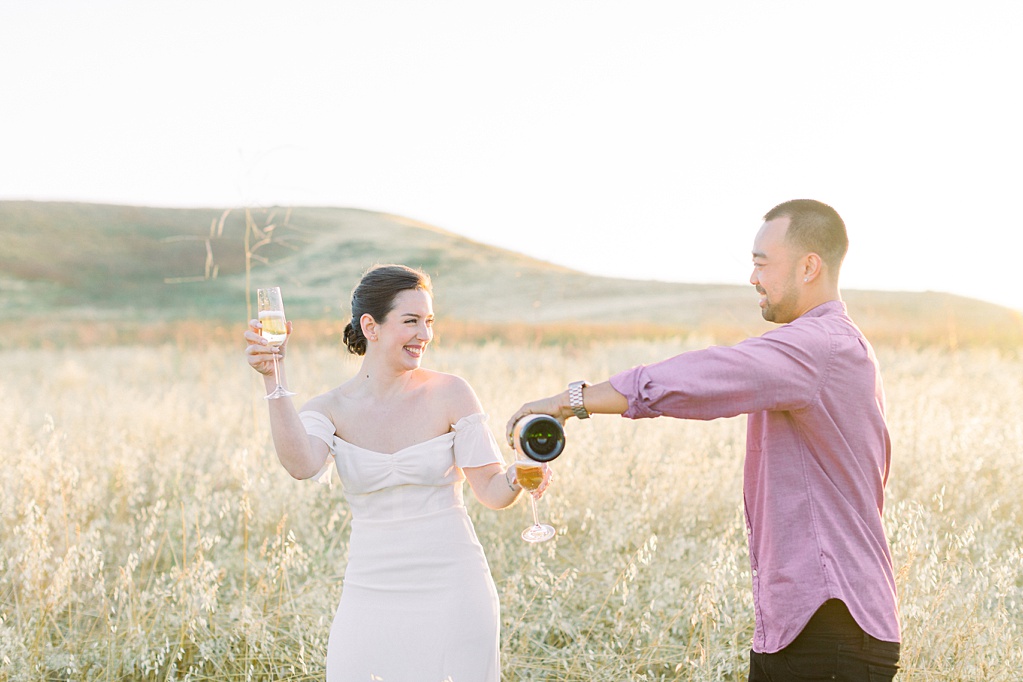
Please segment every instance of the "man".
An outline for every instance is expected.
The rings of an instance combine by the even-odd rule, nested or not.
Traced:
[[[744,475],[744,497],[755,611],[755,627],[748,682],[779,682],[792,679],[892,680],[898,668],[900,633],[893,565],[880,518],[891,458],[882,383],[873,349],[849,317],[838,287],[839,271],[849,244],[844,223],[833,207],[813,200],[785,202],[768,212],[754,242],[751,284],[758,290],[763,318],[781,326],[731,347],[711,347],[624,371],[597,385],[574,381],[566,392],[523,405],[509,421],[508,430],[524,414],[544,413],[563,421],[572,416],[587,418],[591,413],[616,414],[635,419],[663,416],[704,420],[748,414]]]

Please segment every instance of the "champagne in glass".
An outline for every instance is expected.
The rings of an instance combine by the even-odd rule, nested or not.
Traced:
[[[267,310],[259,312],[259,320],[262,326],[262,335],[271,346],[279,346],[286,340],[287,336],[286,321],[282,311]]]
[[[522,539],[531,543],[543,542],[554,537],[556,533],[552,526],[540,523],[537,510],[536,492],[542,484],[544,477],[543,464],[530,459],[518,459],[516,467],[516,477],[519,484],[529,493],[529,497],[533,519],[533,525],[525,529],[521,535]]]
[[[280,347],[287,339],[286,321],[280,287],[270,287],[257,289],[257,297],[258,317],[262,327],[261,334],[271,347]],[[296,394],[282,387],[279,376],[278,357],[274,352],[273,357],[276,386],[272,392],[264,397],[267,399],[275,399]]]
[[[539,488],[543,481],[543,468],[539,465],[525,467],[521,465],[517,467],[517,482],[528,492],[535,492]]]

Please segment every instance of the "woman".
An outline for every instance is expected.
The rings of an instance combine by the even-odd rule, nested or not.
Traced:
[[[268,401],[274,446],[285,469],[298,480],[328,473],[333,459],[353,514],[348,561],[341,600],[330,633],[327,657],[328,681],[499,682],[499,601],[486,559],[464,505],[461,484],[466,479],[479,502],[492,509],[508,508],[521,493],[513,466],[506,468],[479,401],[469,384],[459,377],[421,368],[422,357],[433,336],[432,288],[427,274],[402,266],[388,264],[368,270],[352,293],[352,319],[343,332],[348,351],[364,357],[358,374],[340,386],[308,401],[298,412],[289,398]],[[253,319],[246,334],[248,360],[271,389],[275,385],[272,352],[283,360],[285,343],[277,352],[261,339],[259,322]]]

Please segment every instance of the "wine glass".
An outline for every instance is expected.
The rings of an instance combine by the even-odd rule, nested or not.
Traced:
[[[257,296],[258,318],[261,324],[261,334],[271,347],[280,347],[286,340],[288,335],[282,297],[279,286],[257,289]],[[278,354],[273,352],[274,371],[276,387],[265,399],[275,399],[288,396],[297,395],[283,387],[280,382],[278,364]]]
[[[541,524],[538,517],[536,499],[536,492],[543,483],[544,475],[543,464],[528,458],[518,458],[516,462],[516,477],[519,484],[529,495],[533,519],[533,525],[525,529],[521,535],[522,539],[531,543],[543,542],[555,536],[555,530],[551,525]]]

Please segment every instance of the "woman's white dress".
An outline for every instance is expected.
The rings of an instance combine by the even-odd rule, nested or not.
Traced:
[[[355,446],[335,435],[333,424],[322,414],[306,410],[300,415],[308,433],[327,442],[352,512],[350,543],[341,599],[330,632],[327,656],[327,682],[498,682],[500,677],[499,652],[499,601],[488,563],[463,502],[463,469],[504,461],[482,413],[462,418],[448,433],[388,455]]]

